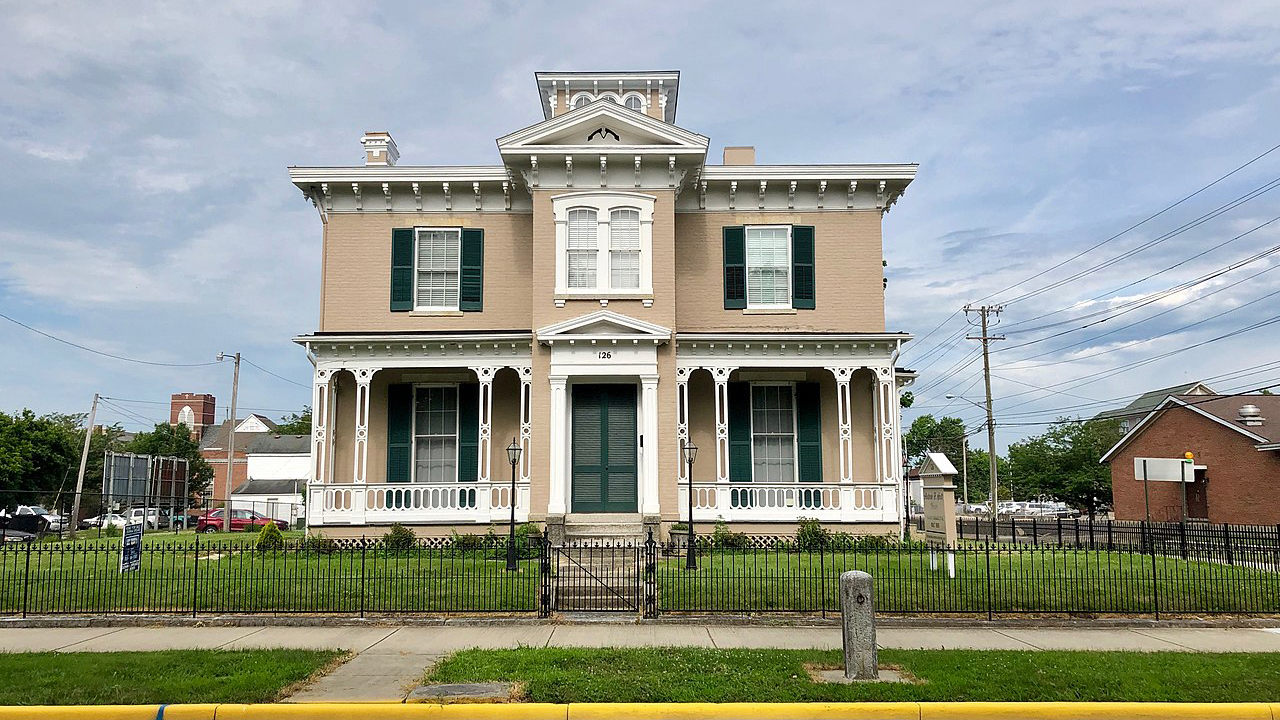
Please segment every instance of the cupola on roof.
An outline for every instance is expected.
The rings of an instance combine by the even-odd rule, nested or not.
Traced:
[[[679,71],[644,71],[640,72],[542,72],[534,73],[545,118],[551,118],[599,99],[607,100],[672,124],[675,120],[679,78]]]

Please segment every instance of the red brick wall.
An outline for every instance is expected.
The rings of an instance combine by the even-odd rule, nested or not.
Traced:
[[[1280,453],[1273,451],[1259,452],[1253,440],[1189,409],[1171,408],[1149,424],[1111,459],[1115,518],[1125,520],[1141,520],[1145,518],[1143,483],[1135,478],[1134,457],[1179,458],[1187,451],[1195,453],[1195,465],[1206,465],[1208,519],[1212,522],[1242,524],[1280,524]],[[1166,506],[1181,506],[1181,491],[1177,482],[1148,482],[1153,519],[1161,519]]]
[[[226,478],[226,450],[221,450],[202,452],[202,456],[212,467],[214,474],[207,497],[220,501],[241,485],[247,480],[247,458],[243,452],[238,452],[234,455],[232,484],[230,488],[227,487]]]

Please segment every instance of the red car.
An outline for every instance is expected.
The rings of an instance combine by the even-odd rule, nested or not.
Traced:
[[[231,519],[231,531],[236,532],[244,532],[248,527],[260,528],[269,523],[275,523],[282,531],[287,530],[289,526],[288,522],[280,520],[274,520],[256,511],[237,509],[233,509]],[[220,532],[224,526],[223,509],[219,508],[207,512],[199,517],[196,526],[196,531],[202,533]]]

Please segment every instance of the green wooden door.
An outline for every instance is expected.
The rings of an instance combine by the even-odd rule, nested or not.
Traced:
[[[631,385],[588,385],[573,385],[572,399],[572,512],[636,512],[638,475],[636,389]]]

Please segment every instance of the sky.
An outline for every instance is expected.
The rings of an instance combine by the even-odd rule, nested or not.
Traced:
[[[0,409],[85,413],[95,391],[109,398],[98,418],[136,431],[166,420],[171,392],[211,392],[226,406],[233,373],[216,353],[244,353],[238,406],[276,418],[310,402],[311,366],[291,337],[315,330],[319,302],[320,220],[287,177],[287,166],[361,164],[360,135],[367,130],[390,130],[399,144],[402,164],[496,164],[495,138],[541,120],[534,71],[679,69],[682,74],[677,124],[710,137],[712,163],[724,145],[755,145],[760,163],[919,162],[919,176],[884,220],[888,329],[915,333],[900,363],[921,371],[904,425],[923,412],[958,415],[976,431],[982,412],[949,394],[981,400],[980,362],[960,308],[967,303],[1004,304],[992,357],[999,447],[1040,431],[1057,416],[1088,416],[1146,390],[1196,379],[1229,393],[1280,382],[1280,324],[1261,326],[1280,309],[1280,253],[1249,259],[1280,244],[1280,162],[1280,85],[1280,14],[1271,0],[1196,2],[921,2],[900,4],[712,2],[220,3],[22,3],[0,0],[0,314],[71,343],[156,364],[127,362],[80,350],[0,318]]]

